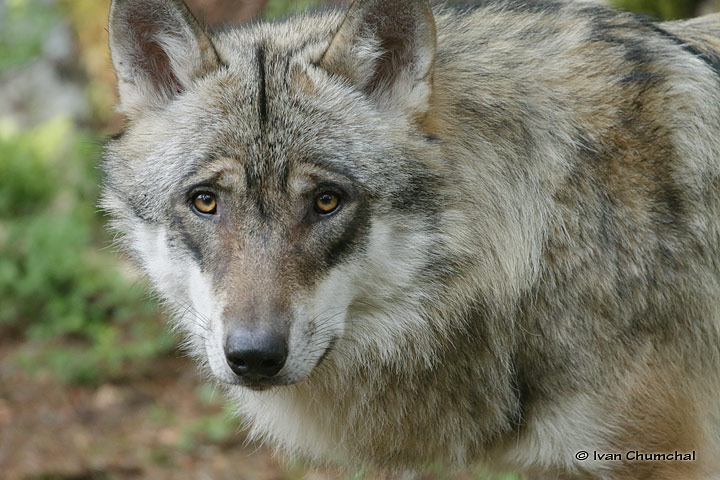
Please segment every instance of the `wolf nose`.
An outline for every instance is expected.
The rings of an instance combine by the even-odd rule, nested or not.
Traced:
[[[258,331],[236,330],[227,336],[225,344],[225,353],[228,365],[236,375],[243,378],[256,380],[273,377],[281,370],[285,363],[287,355],[287,349],[284,336],[268,331]]]

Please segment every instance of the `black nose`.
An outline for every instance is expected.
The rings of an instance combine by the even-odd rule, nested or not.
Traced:
[[[249,380],[258,380],[275,376],[285,364],[287,353],[286,340],[284,336],[271,331],[236,329],[227,335],[225,345],[225,353],[228,364],[235,374]]]

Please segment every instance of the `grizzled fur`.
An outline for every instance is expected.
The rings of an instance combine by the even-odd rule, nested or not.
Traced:
[[[111,49],[128,128],[106,146],[104,204],[130,253],[174,311],[192,353],[227,388],[254,435],[290,452],[325,461],[414,470],[434,461],[459,466],[477,462],[520,470],[533,478],[720,479],[720,17],[662,24],[593,4],[522,0],[486,0],[470,8],[429,7],[425,0],[357,0],[347,12],[334,10],[206,34],[180,0],[114,0],[110,20]],[[236,329],[272,329],[287,339],[288,358],[281,372],[266,381],[251,384],[232,374],[223,352],[224,337]],[[593,461],[593,453],[629,452],[696,452],[695,462]],[[340,193],[342,205],[334,215],[322,217],[312,209],[313,197],[327,189]],[[214,193],[218,207],[214,216],[194,213],[191,200],[198,191]],[[580,450],[591,452],[588,461],[575,460]]]

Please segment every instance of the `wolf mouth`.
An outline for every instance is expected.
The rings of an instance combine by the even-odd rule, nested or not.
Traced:
[[[330,354],[334,348],[338,341],[337,337],[334,337],[326,348],[323,353],[320,357],[315,367],[316,368],[320,366]]]

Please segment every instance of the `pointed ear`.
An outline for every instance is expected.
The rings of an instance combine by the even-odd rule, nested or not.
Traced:
[[[139,111],[164,104],[186,89],[194,79],[220,66],[221,62],[212,42],[182,0],[113,0],[110,13],[109,30],[111,56],[118,80],[120,99],[120,110],[129,115],[135,114]]]
[[[432,76],[436,47],[436,33],[433,15],[427,0],[356,0],[350,7],[341,25],[318,64],[327,71],[344,77],[379,102],[404,109],[409,113],[420,114],[427,110],[432,83]]]

